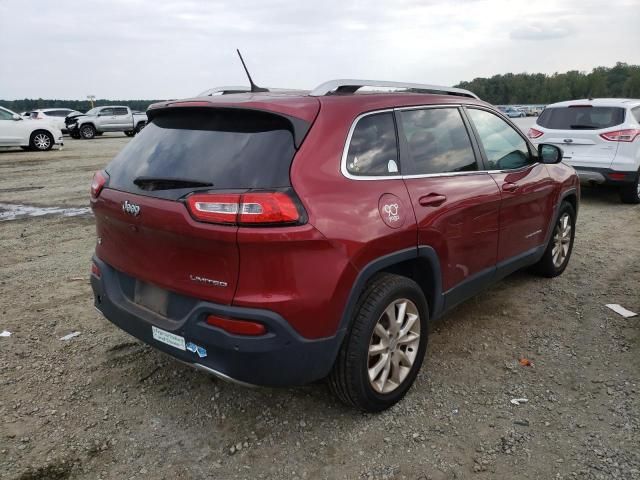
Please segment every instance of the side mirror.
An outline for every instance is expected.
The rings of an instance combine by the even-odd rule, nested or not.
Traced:
[[[538,155],[542,162],[546,164],[556,164],[561,162],[563,157],[563,153],[562,149],[554,145],[548,144],[538,144]]]
[[[12,113],[12,119],[15,121],[22,120],[22,116],[21,118],[20,115],[14,113],[13,115]]]

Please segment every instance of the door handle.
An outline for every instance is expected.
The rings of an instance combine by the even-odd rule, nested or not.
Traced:
[[[514,183],[509,182],[505,182],[502,187],[502,190],[506,192],[514,192],[518,189],[518,185]]]
[[[423,196],[419,198],[419,204],[422,206],[440,206],[446,201],[447,197],[443,195],[435,193],[430,193],[430,194]]]

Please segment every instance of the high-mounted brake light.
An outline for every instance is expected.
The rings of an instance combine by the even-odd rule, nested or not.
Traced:
[[[90,193],[92,199],[96,199],[100,194],[102,190],[108,179],[108,175],[103,171],[97,171],[94,175],[93,179],[91,184]]]
[[[190,195],[186,200],[189,211],[196,220],[213,223],[247,225],[274,224],[296,224],[300,219],[300,213],[296,204],[290,195],[283,192],[252,192],[244,194],[232,194],[198,193]]]
[[[213,315],[208,315],[206,320],[207,324],[220,328],[230,333],[238,335],[257,336],[265,334],[267,330],[263,324],[247,320],[229,319],[224,318]]]
[[[538,138],[542,136],[545,133],[543,132],[533,128],[530,128],[527,133],[527,136],[532,139]]]
[[[602,138],[609,141],[624,142],[633,142],[640,134],[640,129],[625,129],[621,130],[599,134]]]

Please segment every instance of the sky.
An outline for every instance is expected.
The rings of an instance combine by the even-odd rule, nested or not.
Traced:
[[[501,73],[587,71],[596,66],[613,66],[617,60],[640,65],[640,0],[457,0],[367,0],[231,0],[0,0],[0,99],[39,98],[85,99],[87,95],[113,99],[161,99],[189,97],[214,86],[248,84],[234,49],[240,48],[255,82],[260,86],[310,89],[327,80],[337,78],[388,80],[447,85]]]

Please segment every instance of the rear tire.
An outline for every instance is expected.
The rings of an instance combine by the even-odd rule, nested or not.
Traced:
[[[622,187],[619,192],[622,203],[631,204],[640,204],[640,172],[639,172],[634,183],[633,184]]]
[[[421,289],[413,280],[402,276],[385,273],[377,276],[370,282],[358,301],[353,322],[344,340],[329,378],[330,389],[345,404],[369,412],[379,412],[392,406],[402,399],[414,382],[424,358],[427,342],[428,309],[427,302]]]
[[[54,143],[54,139],[52,135],[48,132],[43,130],[39,130],[32,133],[30,140],[29,149],[37,151],[47,151],[52,148]]]
[[[80,127],[80,134],[83,139],[93,139],[96,135],[96,128],[91,125],[84,125]]]
[[[560,275],[567,267],[572,251],[575,235],[575,223],[576,215],[573,206],[567,202],[563,202],[560,207],[558,216],[553,226],[552,234],[546,249],[542,258],[533,268],[538,274],[548,278],[552,278]]]
[[[145,122],[141,122],[136,126],[135,131],[136,134],[141,132],[145,127],[146,126]]]
[[[124,132],[127,137],[133,137],[135,135],[135,131],[131,130],[130,131],[126,131]]]

